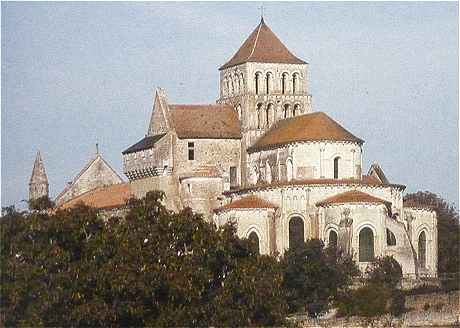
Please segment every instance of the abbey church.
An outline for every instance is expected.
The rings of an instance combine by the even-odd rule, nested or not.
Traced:
[[[404,185],[390,182],[379,165],[375,163],[367,170],[362,167],[364,141],[346,129],[324,112],[314,112],[308,82],[309,78],[308,63],[292,54],[261,18],[259,24],[233,56],[219,68],[220,79],[219,98],[214,104],[195,105],[170,103],[166,91],[159,88],[155,92],[153,108],[146,136],[122,152],[123,170],[128,182],[124,181],[98,153],[56,199],[56,207],[69,208],[81,202],[113,215],[121,213],[129,197],[141,197],[151,190],[163,190],[166,194],[166,206],[174,211],[189,207],[217,225],[236,222],[238,236],[251,239],[258,245],[260,254],[283,254],[285,250],[311,238],[320,238],[328,245],[333,245],[352,255],[363,269],[378,256],[391,255],[401,264],[406,277],[437,277],[437,220],[435,212],[430,209],[403,202]],[[48,185],[42,159],[37,157],[30,183],[30,199],[48,194]]]

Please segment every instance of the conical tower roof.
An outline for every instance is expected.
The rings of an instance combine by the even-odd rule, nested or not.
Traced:
[[[298,58],[290,52],[287,48],[265,23],[263,17],[259,24],[246,40],[236,53],[229,61],[219,68],[220,70],[240,64],[248,62],[275,63],[298,64],[306,64],[306,62]]]
[[[46,173],[45,168],[41,155],[40,151],[38,151],[36,157],[34,164],[32,173],[29,184],[48,184],[48,181]]]

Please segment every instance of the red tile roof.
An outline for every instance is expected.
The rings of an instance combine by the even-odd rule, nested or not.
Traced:
[[[214,211],[217,212],[234,209],[260,209],[277,208],[277,206],[267,201],[256,196],[252,195],[248,196],[232,202],[219,208]]]
[[[363,192],[356,190],[351,190],[353,191],[344,192],[328,198],[316,203],[317,206],[326,206],[335,204],[352,203],[365,203],[378,204],[391,205],[391,202],[386,201]]]
[[[131,191],[129,183],[123,183],[119,184],[116,184],[104,187],[100,187],[87,192],[76,197],[66,202],[59,207],[61,209],[66,209],[71,208],[75,206],[80,203],[82,203],[88,206],[101,209],[104,209],[120,207],[125,205],[127,200],[129,200],[133,195]]]
[[[427,210],[431,211],[435,209],[435,207],[436,206],[432,205],[423,204],[413,199],[403,200],[403,207],[406,208],[410,208]]]
[[[337,141],[345,141],[356,142],[361,144],[365,141],[356,137],[323,112],[316,112],[308,114],[302,115],[295,117],[281,120],[274,124],[271,129],[259,138],[254,145],[248,148],[248,153],[296,142],[307,141],[324,141],[328,140]]]
[[[294,56],[265,23],[263,18],[260,23],[250,35],[231,59],[219,68],[220,70],[240,64],[248,62],[273,63],[302,64],[306,64],[306,62]]]
[[[229,139],[241,139],[241,128],[237,113],[230,105],[177,105],[169,105],[172,119],[175,130],[179,138],[192,138]]]

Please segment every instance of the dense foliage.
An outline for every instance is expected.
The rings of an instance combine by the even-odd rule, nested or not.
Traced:
[[[1,220],[1,277],[2,283],[1,306],[5,326],[149,326],[272,325],[281,323],[286,314],[287,307],[282,294],[283,274],[275,258],[252,254],[247,240],[236,238],[234,226],[228,225],[218,229],[187,209],[179,213],[170,213],[161,205],[162,193],[152,191],[143,200],[131,200],[131,209],[125,219],[114,218],[104,223],[92,208],[82,207],[50,214],[39,212],[24,214],[9,209]]]
[[[43,211],[51,208],[54,207],[54,202],[50,200],[51,199],[47,196],[42,196],[42,197],[35,199],[33,199],[28,202],[29,208],[29,209],[39,211]]]
[[[438,273],[447,273],[458,272],[460,269],[460,233],[459,214],[455,207],[439,196],[430,192],[426,191],[406,195],[404,198],[405,201],[413,201],[419,204],[427,206],[434,209],[437,213],[438,243]]]
[[[351,257],[343,255],[334,248],[324,248],[323,241],[316,239],[312,239],[298,247],[289,249],[286,253],[281,263],[284,273],[284,281],[283,286],[286,292],[286,299],[291,312],[300,311],[307,311],[311,316],[315,316],[328,308],[329,303],[337,296],[338,291],[346,289],[352,282],[352,277],[358,275],[359,271]]]
[[[339,294],[337,303],[340,315],[350,316],[355,315],[368,317],[372,317],[388,313],[399,315],[403,313],[405,309],[405,297],[403,292],[398,288],[402,278],[402,272],[401,267],[397,261],[392,257],[387,257],[378,258],[367,267],[364,285],[356,289]]]

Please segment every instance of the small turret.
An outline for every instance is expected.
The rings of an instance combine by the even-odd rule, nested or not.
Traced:
[[[49,185],[44,165],[40,152],[38,150],[34,164],[32,173],[29,184],[29,200],[35,200],[44,196],[49,196]]]

